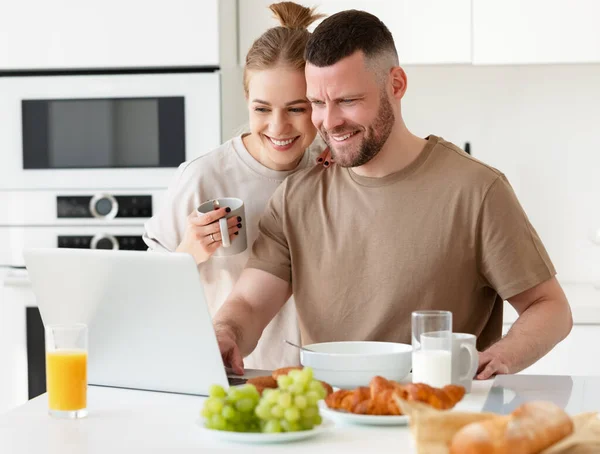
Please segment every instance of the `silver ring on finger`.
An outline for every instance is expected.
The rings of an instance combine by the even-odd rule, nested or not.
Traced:
[[[216,242],[216,241],[213,235],[215,234],[211,233],[209,236],[211,237],[212,241],[212,242]]]

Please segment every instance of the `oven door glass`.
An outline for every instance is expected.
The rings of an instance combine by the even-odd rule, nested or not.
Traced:
[[[183,97],[154,97],[146,98],[22,100],[23,164],[24,169],[78,169],[101,168],[151,168],[176,167],[185,160],[185,117]]]

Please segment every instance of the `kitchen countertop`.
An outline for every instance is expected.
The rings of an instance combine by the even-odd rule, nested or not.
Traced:
[[[90,386],[88,393],[89,416],[81,420],[56,420],[47,415],[47,398],[45,394],[36,398],[4,415],[0,415],[0,453],[23,454],[39,453],[56,454],[105,454],[109,452],[160,452],[197,453],[201,450],[217,451],[227,453],[288,452],[306,452],[311,449],[320,451],[349,453],[382,452],[414,453],[408,426],[373,427],[336,424],[333,429],[314,438],[285,444],[267,445],[244,445],[214,440],[198,426],[199,414],[204,398],[191,396]],[[473,389],[455,408],[469,411],[481,411],[492,384],[492,380],[473,382]]]

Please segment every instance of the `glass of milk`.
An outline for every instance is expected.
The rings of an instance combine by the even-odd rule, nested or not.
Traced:
[[[427,310],[412,312],[412,379],[413,383],[424,383],[434,387],[441,387],[451,384],[452,376],[452,313],[448,311]]]

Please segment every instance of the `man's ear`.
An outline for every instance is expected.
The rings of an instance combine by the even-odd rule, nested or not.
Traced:
[[[390,76],[392,88],[392,94],[395,99],[400,100],[402,99],[406,91],[407,87],[407,78],[406,74],[402,68],[397,66],[390,69]]]

